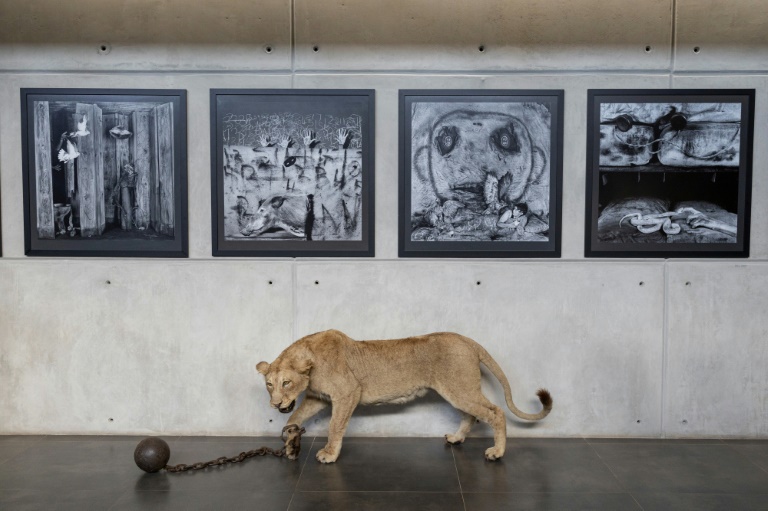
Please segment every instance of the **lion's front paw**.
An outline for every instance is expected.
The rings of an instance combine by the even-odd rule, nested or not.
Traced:
[[[446,434],[445,437],[446,442],[450,444],[455,445],[463,443],[465,441],[465,437],[452,434]]]
[[[317,460],[322,463],[332,463],[336,461],[338,457],[338,452],[335,453],[326,447],[319,450],[316,456]]]
[[[500,459],[504,454],[504,450],[500,448],[494,447],[490,447],[485,452],[485,456],[486,460],[490,461],[494,461]]]

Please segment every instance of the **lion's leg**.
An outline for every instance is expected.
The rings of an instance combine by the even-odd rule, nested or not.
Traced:
[[[472,426],[476,419],[474,416],[463,412],[461,421],[458,430],[453,435],[449,434],[445,435],[446,441],[451,444],[459,444],[463,443],[466,438],[466,436],[470,431]]]
[[[292,425],[296,426],[298,430],[304,422],[329,405],[329,403],[310,396],[305,396],[305,398],[289,418],[285,427],[287,428]],[[299,456],[294,444],[296,441],[289,433],[285,438],[286,457],[290,459],[295,459]]]
[[[300,426],[307,420],[318,413],[330,404],[326,401],[309,396],[306,396],[299,406],[288,419],[287,425],[294,424]]]
[[[487,399],[480,390],[460,389],[441,388],[436,390],[451,404],[458,409],[490,425],[494,431],[494,446],[485,450],[485,458],[492,461],[502,457],[506,447],[506,420],[503,411]]]
[[[329,426],[328,443],[317,452],[316,459],[322,463],[331,463],[335,462],[340,453],[343,437],[353,412],[359,402],[361,394],[361,389],[357,388],[342,399],[336,400],[332,399],[332,414]]]

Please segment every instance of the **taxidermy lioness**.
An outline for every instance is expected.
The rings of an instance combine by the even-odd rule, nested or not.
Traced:
[[[352,414],[358,404],[404,403],[426,394],[428,389],[434,389],[452,405],[464,413],[457,433],[445,435],[446,441],[455,444],[463,442],[476,418],[490,424],[494,431],[494,446],[485,451],[486,460],[496,460],[504,455],[506,443],[506,424],[504,412],[482,395],[480,363],[484,364],[503,386],[508,407],[519,419],[538,420],[547,416],[552,408],[552,400],[548,390],[540,389],[537,394],[544,408],[537,415],[521,412],[513,402],[509,383],[501,368],[482,346],[469,338],[453,333],[438,333],[387,341],[355,341],[339,331],[329,330],[304,337],[285,349],[272,364],[261,362],[255,367],[265,377],[271,405],[283,413],[291,412],[300,393],[306,390],[306,396],[287,422],[298,426],[330,404],[332,411],[327,444],[317,454],[317,460],[323,463],[332,463],[338,458],[342,444],[342,438]]]

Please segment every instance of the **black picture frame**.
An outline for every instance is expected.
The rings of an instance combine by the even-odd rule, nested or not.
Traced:
[[[400,257],[465,258],[558,258],[561,253],[562,174],[563,164],[563,90],[400,90],[399,97],[399,202],[398,252]]]
[[[25,252],[26,256],[75,257],[149,257],[182,258],[188,256],[187,193],[187,103],[186,90],[120,89],[21,88],[21,109]]]
[[[375,207],[375,91],[363,89],[211,89],[210,94],[211,122],[211,161],[212,255],[217,256],[254,257],[373,257],[375,253],[374,221]]]
[[[750,216],[755,89],[705,89],[613,90],[594,89],[588,91],[585,257],[699,258],[710,257],[744,258],[749,256]]]

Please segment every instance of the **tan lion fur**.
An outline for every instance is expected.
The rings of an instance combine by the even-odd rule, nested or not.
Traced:
[[[342,439],[353,411],[360,404],[405,403],[433,389],[463,414],[458,430],[445,436],[447,442],[455,444],[463,442],[476,418],[490,424],[494,432],[494,446],[484,451],[488,461],[503,457],[506,445],[506,421],[503,411],[481,393],[481,362],[498,379],[504,390],[507,406],[517,417],[528,420],[538,420],[547,416],[552,408],[552,400],[548,391],[541,389],[537,393],[544,409],[536,414],[523,413],[513,403],[509,383],[501,368],[482,346],[467,337],[454,333],[436,333],[408,338],[380,341],[355,341],[339,331],[330,330],[303,337],[284,350],[272,364],[261,362],[255,367],[265,377],[271,405],[284,413],[290,413],[300,393],[307,391],[304,399],[286,423],[299,426],[330,404],[332,411],[327,444],[317,453],[317,460],[323,463],[332,463],[338,458],[342,444]]]

